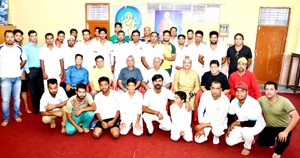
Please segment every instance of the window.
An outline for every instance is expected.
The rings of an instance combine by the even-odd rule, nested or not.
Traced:
[[[290,9],[288,8],[278,8],[262,7],[264,8],[260,8],[259,23],[259,25],[265,25],[282,26],[287,26],[288,24],[289,19],[289,15]]]

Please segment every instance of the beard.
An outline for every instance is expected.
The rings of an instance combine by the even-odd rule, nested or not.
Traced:
[[[77,98],[81,99],[82,101],[85,97],[85,95],[81,96],[80,97],[77,93]]]
[[[217,41],[212,41],[210,42],[212,45],[216,45],[217,43]]]
[[[54,99],[55,97],[57,93],[58,92],[50,92],[50,94]]]
[[[158,84],[157,84],[153,87],[157,90],[160,90],[162,87],[162,85]]]

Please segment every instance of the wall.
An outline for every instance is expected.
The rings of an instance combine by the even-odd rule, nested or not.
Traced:
[[[146,3],[151,2],[162,2],[155,0],[121,0],[54,0],[32,0],[28,1],[22,0],[9,0],[9,23],[16,25],[20,29],[26,32],[31,29],[35,29],[39,35],[39,42],[44,44],[44,33],[51,32],[56,34],[58,30],[63,30],[68,34],[70,28],[77,28],[79,31],[85,28],[85,3],[110,3],[110,14],[112,20],[113,13],[113,6],[118,5],[144,5],[145,9],[143,15],[145,15],[145,19],[147,19],[147,12]],[[285,60],[291,53],[296,51],[300,29],[300,9],[295,7],[300,5],[300,0],[253,0],[249,1],[225,0],[202,0],[197,2],[200,3],[220,4],[221,8],[220,23],[230,24],[229,38],[224,40],[223,44],[232,44],[234,34],[240,32],[244,34],[245,38],[245,42],[255,53],[255,43],[258,23],[259,9],[261,7],[290,7],[291,11],[289,29],[288,33],[283,66],[281,76],[280,83],[284,84],[285,83],[284,79],[286,74],[286,67],[287,63]],[[208,33],[212,30],[218,30],[218,23],[183,23],[183,33],[188,29],[201,30],[204,32],[204,41],[208,41]],[[144,26],[150,26],[153,30],[154,22],[146,20],[144,22]],[[175,3],[182,3],[182,0],[164,0],[164,2]],[[111,34],[113,34],[113,25],[114,23],[111,19]],[[196,3],[192,0],[185,0],[184,3]],[[28,41],[26,37],[24,41],[25,43]]]

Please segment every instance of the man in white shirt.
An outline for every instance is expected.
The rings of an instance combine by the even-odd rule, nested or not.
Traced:
[[[187,41],[185,43],[186,46],[190,46],[189,45],[194,43],[195,42],[194,39],[194,31],[192,29],[188,29],[187,32]]]
[[[47,33],[45,36],[46,41],[46,45],[45,46],[41,48],[39,56],[41,65],[42,73],[43,71],[44,87],[45,91],[46,91],[48,87],[47,84],[47,80],[51,78],[53,78],[57,79],[58,83],[60,83],[60,79],[63,78],[64,78],[64,63],[61,51],[60,50],[58,47],[54,46],[54,37],[52,33]]]
[[[21,122],[22,120],[20,117],[20,101],[21,83],[21,79],[22,69],[26,63],[27,58],[22,48],[23,47],[18,46],[14,44],[14,36],[13,31],[9,30],[6,30],[4,34],[5,39],[5,43],[0,45],[0,75],[1,91],[2,105],[3,121],[1,125],[2,126],[7,126],[10,119],[10,103],[11,93],[13,96],[14,100],[13,105],[14,103],[14,118],[17,122]]]
[[[191,119],[192,115],[190,110],[189,112],[185,105],[186,99],[187,97],[185,92],[181,91],[176,91],[178,92],[175,92],[174,102],[175,103],[170,106],[170,113],[172,121],[171,138],[174,142],[175,141],[179,140],[180,137],[183,137],[185,141],[190,142],[193,140],[193,137],[191,125]]]
[[[94,38],[90,41],[95,42],[99,42],[100,40],[100,26],[99,28],[98,26],[94,28]]]
[[[137,136],[140,136],[143,132],[143,124],[141,116],[142,112],[143,95],[139,92],[138,93],[135,89],[137,83],[136,79],[130,77],[127,81],[127,88],[129,90],[125,93],[121,93],[121,98],[122,102],[120,106],[120,116],[121,120],[120,129],[120,134],[122,135],[126,135],[130,130],[132,126],[133,128],[133,134]]]
[[[173,27],[170,28],[171,35],[170,39],[170,43],[174,44],[172,45],[177,45],[178,44],[177,33],[177,28],[173,26]]]
[[[210,90],[203,93],[200,100],[198,111],[198,119],[199,123],[195,128],[196,132],[195,137],[195,141],[198,143],[202,143],[206,141],[210,132],[211,130],[214,136],[213,139],[213,144],[219,144],[219,137],[223,135],[224,133],[224,129],[227,129],[227,120],[226,118],[230,103],[228,98],[222,93],[222,86],[220,81],[215,80],[211,84]]]
[[[236,94],[236,98],[232,100],[228,113],[228,129],[226,135],[226,143],[230,146],[232,146],[242,142],[244,142],[244,148],[241,153],[243,155],[250,155],[251,146],[254,142],[254,136],[260,133],[264,128],[266,124],[264,119],[262,115],[262,110],[260,105],[258,101],[248,95],[248,85],[244,82],[238,82],[235,86]],[[234,119],[237,115],[237,120]]]
[[[70,66],[74,65],[76,63],[74,62],[75,56],[78,52],[74,46],[76,44],[76,40],[75,37],[70,35],[67,39],[67,45],[63,45],[62,49],[61,47],[61,52],[63,57],[64,63],[64,68],[65,70]],[[78,53],[81,54],[83,53]]]
[[[98,45],[99,49],[97,52],[97,55],[99,55],[103,56],[105,60],[104,63],[104,67],[106,67],[110,69],[111,69],[111,58],[112,58],[111,54],[113,50],[114,45],[113,44],[112,42],[106,39],[107,37],[107,29],[105,28],[101,28],[99,29],[100,45]]]
[[[142,117],[147,127],[148,132],[147,133],[148,136],[151,136],[154,130],[154,128],[152,122],[155,121],[159,122],[159,129],[161,129],[165,131],[170,131],[172,126],[172,124],[169,116],[166,110],[166,106],[168,101],[168,99],[173,100],[174,96],[173,92],[163,87],[162,87],[164,79],[162,75],[158,74],[152,77],[152,80],[154,87],[153,89],[147,90],[144,96],[143,113]]]
[[[184,45],[185,43],[185,37],[186,39],[185,35],[181,34],[179,35],[178,36],[178,42],[179,43],[175,44],[176,50],[176,58],[174,62],[172,64],[172,71],[171,78],[174,78],[174,76],[178,70],[182,69],[182,64],[183,60],[188,56],[186,56],[188,52],[188,48]]]
[[[59,86],[58,87],[58,83],[56,79],[52,78],[47,80],[48,91],[45,91],[43,95],[42,96],[40,103],[40,111],[42,116],[42,120],[44,124],[50,124],[50,128],[55,128],[56,126],[55,119],[58,117],[62,117],[62,121],[61,125],[62,125],[61,133],[65,133],[65,125],[66,117],[64,114],[63,107],[66,105],[68,98],[63,88]]]
[[[161,59],[159,57],[155,57],[153,60],[153,63],[154,67],[147,71],[146,77],[144,79],[141,84],[146,90],[152,89],[154,86],[152,82],[152,77],[157,74],[159,74],[163,76],[164,80],[162,86],[168,89],[170,89],[172,80],[169,75],[167,71],[163,69],[160,68],[161,63]]]
[[[96,117],[98,120],[94,129],[93,136],[96,138],[100,138],[100,137],[106,129],[110,130],[111,135],[112,134],[113,138],[117,139],[118,138],[120,133],[119,124],[119,117],[120,115],[118,98],[119,99],[119,93],[113,90],[110,90],[110,83],[108,78],[106,77],[102,77],[100,78],[99,79],[99,83],[101,91],[101,92],[96,95],[95,98],[95,103],[97,108],[95,112]]]

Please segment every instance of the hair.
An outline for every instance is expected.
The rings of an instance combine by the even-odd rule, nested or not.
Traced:
[[[82,31],[82,35],[84,32],[88,32],[90,34],[91,33],[89,29],[83,29]]]
[[[236,35],[235,33],[234,40],[237,36],[241,36],[243,41],[244,39],[244,38],[243,34],[239,33],[237,33]]]
[[[275,90],[279,89],[278,88],[278,84],[276,82],[272,81],[267,81],[264,86],[264,89],[266,89],[266,85],[274,85]]]
[[[95,61],[98,61],[96,60],[100,59],[104,60],[104,57],[101,55],[99,55],[95,57]]]
[[[6,30],[4,33],[4,37],[5,37],[7,33],[12,33],[13,35],[13,31],[11,30]]]
[[[53,39],[54,37],[55,36],[51,33],[47,33],[45,34],[45,38],[48,36],[52,36]]]
[[[77,35],[78,32],[77,29],[73,28],[70,30],[70,34],[74,31],[75,31]]]
[[[185,103],[186,101],[187,96],[185,92],[181,91],[177,91],[176,90],[175,95],[178,95],[181,100],[184,100]]]
[[[101,82],[104,81],[106,81],[109,85],[109,78],[104,76],[102,78],[101,76],[98,80],[99,86]]]
[[[159,36],[159,33],[155,32],[151,32],[150,36],[153,34],[157,34],[155,35]]]
[[[132,77],[127,80],[127,85],[130,83],[134,83],[136,85],[137,82],[135,78]]]
[[[210,67],[212,64],[216,64],[219,68],[220,65],[218,60],[211,60],[210,63]]]
[[[170,32],[172,29],[176,29],[177,32],[177,28],[173,26],[173,27],[170,28]]]
[[[194,31],[192,29],[188,29],[187,32],[188,34],[190,32],[194,33]]]
[[[61,30],[59,30],[57,34],[57,37],[60,33],[61,34],[65,35],[65,32]]]
[[[160,74],[155,74],[152,78],[152,82],[158,80],[156,79],[160,79],[160,77],[163,81],[164,80],[163,76]]]
[[[98,34],[99,33],[100,27],[99,28],[98,26],[94,28],[94,31],[98,30]]]
[[[104,27],[103,27],[99,29],[99,33],[102,33],[100,32],[104,31],[106,35],[107,33],[107,29]]]
[[[117,36],[118,35],[121,33],[123,33],[125,36],[125,32],[123,30],[119,30],[121,31],[117,32]]]
[[[179,39],[179,37],[184,37],[182,38],[186,39],[186,36],[182,34],[180,34],[180,36],[179,34],[177,38]]]
[[[53,78],[51,78],[47,80],[47,86],[49,86],[49,84],[58,84],[57,79]]]
[[[77,57],[81,57],[83,60],[83,55],[81,54],[76,54],[75,56],[75,60]]]
[[[198,29],[195,33],[195,35],[200,34],[203,36],[204,35],[203,31],[199,30]]]
[[[122,29],[122,24],[120,22],[116,22],[114,26],[115,28],[118,24]]]
[[[138,30],[134,30],[134,32],[133,30],[131,35],[135,34],[134,33],[138,33],[140,37],[140,31]]]
[[[216,35],[218,38],[219,34],[217,31],[212,31],[209,33],[209,37],[213,36],[211,35]]]
[[[18,32],[19,33],[22,35],[24,34],[23,31],[22,31],[19,29],[15,29],[14,31],[13,29],[13,33],[15,36]]]
[[[168,33],[171,35],[171,32],[168,30],[164,30],[163,33],[164,36],[167,32]]]
[[[34,33],[36,34],[38,33],[34,30],[30,30],[29,32],[28,30],[28,36],[29,36]]]
[[[211,82],[211,86],[214,82],[214,84],[220,84],[221,89],[222,88],[222,84],[220,80],[214,80]]]
[[[80,84],[77,84],[76,89],[77,92],[78,90],[79,89],[85,89],[86,91],[86,85],[82,83],[78,83]]]

